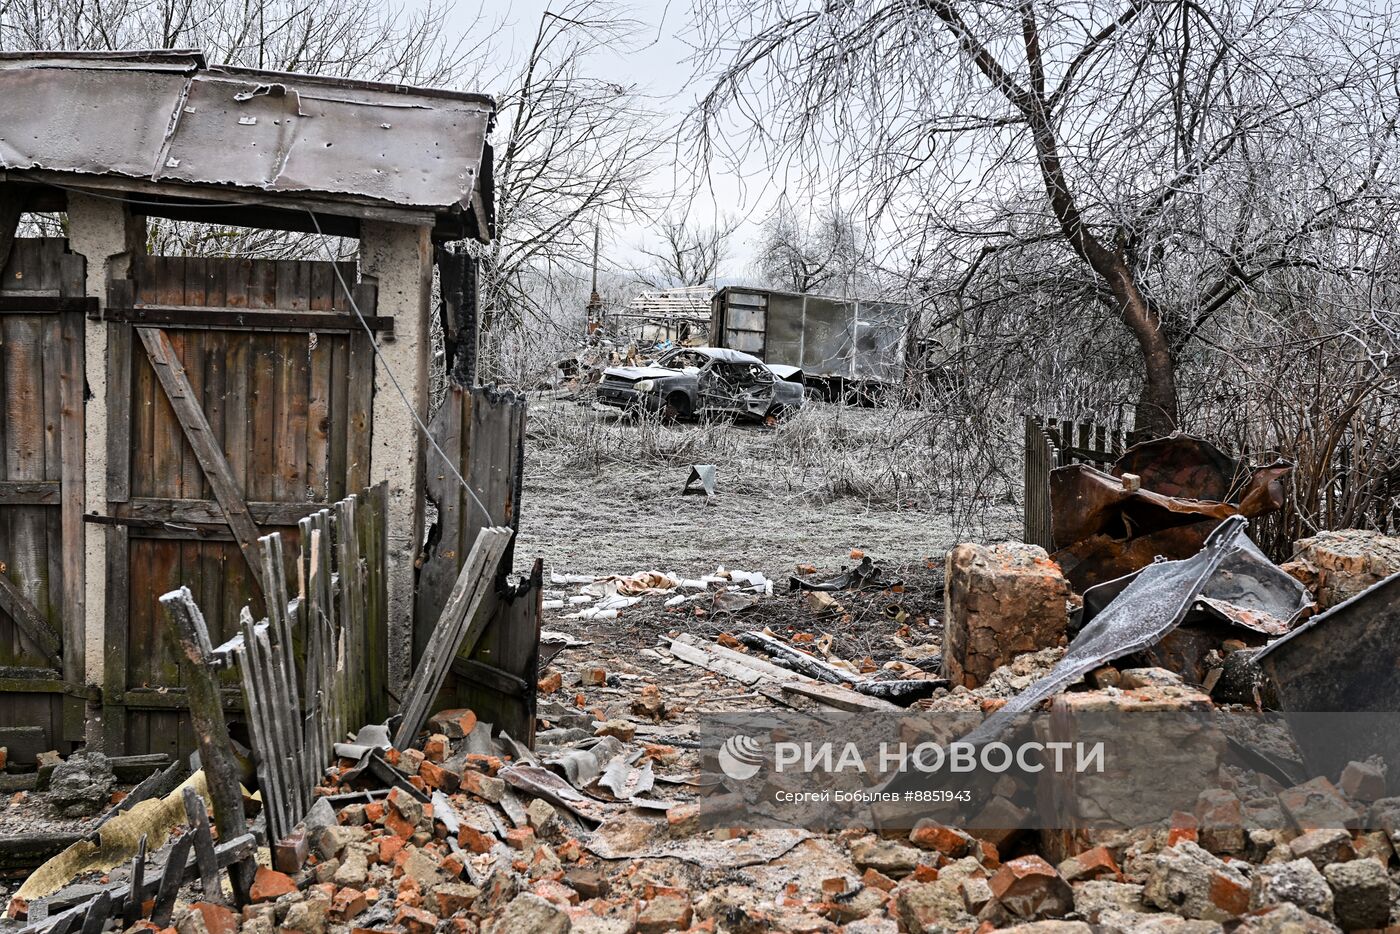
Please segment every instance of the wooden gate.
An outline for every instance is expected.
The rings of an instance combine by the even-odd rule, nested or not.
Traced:
[[[15,239],[0,277],[0,524],[0,746],[9,746],[12,758],[26,759],[42,749],[62,748],[83,738],[83,449],[84,423],[83,390],[84,266],[81,257],[67,253],[64,239]]]
[[[107,628],[104,723],[109,752],[187,754],[193,747],[176,640],[156,599],[183,584],[190,587],[216,642],[236,634],[239,609],[250,603],[256,617],[264,614],[257,537],[278,530],[294,555],[299,519],[368,485],[373,351],[332,263],[145,256],[134,261],[130,279],[112,283],[109,301],[109,426]],[[373,316],[373,290],[359,286],[354,300],[373,328],[386,330],[391,323]],[[225,674],[225,704],[241,706],[235,674]],[[339,275],[353,284],[354,264],[342,264]],[[297,570],[288,564],[288,580],[297,581]]]

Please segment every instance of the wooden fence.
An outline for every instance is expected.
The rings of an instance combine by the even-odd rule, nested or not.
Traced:
[[[85,263],[58,238],[19,238],[0,254],[0,307],[0,745],[8,748],[11,761],[32,762],[36,754],[50,748],[66,752],[84,739],[84,703],[89,695],[84,683],[83,499],[84,467],[84,314],[97,304],[84,297]]]
[[[1027,415],[1025,419],[1025,443],[1023,541],[1054,551],[1049,481],[1052,469],[1082,462],[1106,471],[1136,438],[1126,429],[1115,429],[1085,421],[1050,419]]]
[[[438,512],[438,520],[431,530],[419,576],[415,615],[415,660],[420,661],[469,552],[483,527],[502,526],[518,530],[523,468],[526,404],[522,395],[489,387],[464,388],[453,385],[429,427],[433,438],[472,490],[465,489],[434,448],[427,456],[427,491]],[[486,721],[528,744],[533,736],[543,569],[537,560],[528,577],[515,587],[507,583],[514,552],[512,540],[501,563],[498,576],[478,611],[480,636],[452,662],[447,684],[433,709],[449,706],[469,707]]]
[[[383,484],[301,519],[295,559],[289,564],[295,573],[295,597],[288,586],[288,566],[280,532],[264,536],[258,542],[261,576],[265,583],[267,617],[255,623],[249,606],[241,609],[237,634],[218,647],[207,647],[209,629],[188,588],[183,587],[160,597],[172,617],[192,620],[199,663],[214,671],[237,667],[244,709],[272,839],[282,839],[306,813],[322,773],[333,757],[332,747],[365,724],[386,718],[385,627],[387,615],[385,514],[388,488]]]

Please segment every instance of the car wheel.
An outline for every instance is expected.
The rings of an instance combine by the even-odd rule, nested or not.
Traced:
[[[684,393],[676,392],[666,398],[662,411],[662,420],[669,425],[690,418],[692,414],[690,400]]]
[[[765,426],[774,427],[781,422],[787,420],[792,414],[791,410],[786,406],[781,404],[772,406],[765,415],[764,420]]]

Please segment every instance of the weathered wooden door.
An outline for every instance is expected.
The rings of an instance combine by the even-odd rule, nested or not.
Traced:
[[[192,748],[175,634],[156,601],[161,594],[182,585],[190,587],[217,641],[236,633],[238,611],[251,603],[255,617],[263,615],[257,537],[278,530],[294,546],[298,519],[368,485],[373,351],[331,263],[144,256],[133,263],[131,279],[113,284],[109,310],[111,416],[108,491],[108,631],[104,705],[108,747],[129,752],[186,753]],[[373,290],[358,288],[354,300],[374,328],[388,324],[373,317]],[[229,673],[226,701],[237,706],[236,679]],[[345,264],[339,275],[353,284],[354,265]]]
[[[0,277],[0,489],[0,745],[9,745],[15,758],[27,758],[35,749],[60,748],[83,737],[83,463],[84,307],[83,259],[67,252],[64,239],[16,239]],[[30,736],[9,736],[16,729]]]

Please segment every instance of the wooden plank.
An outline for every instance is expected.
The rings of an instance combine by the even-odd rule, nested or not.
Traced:
[[[194,835],[187,833],[176,840],[168,856],[167,862],[159,883],[150,920],[159,927],[163,928],[169,925],[177,893],[187,870],[187,861],[194,843]]]
[[[213,437],[203,410],[197,402],[185,372],[180,366],[167,336],[159,329],[137,328],[166,398],[170,400],[186,438],[190,443],[206,476],[260,588],[266,594],[266,587],[260,573],[261,556],[258,544],[258,530],[249,513],[241,492],[234,481],[227,462]]]
[[[0,271],[4,270],[8,264],[15,244],[18,225],[24,210],[24,199],[19,195],[17,186],[4,182],[0,187]]]
[[[59,427],[61,458],[59,477],[63,497],[60,512],[60,544],[63,566],[59,576],[63,607],[64,673],[66,680],[83,681],[86,664],[86,529],[82,518],[86,508],[86,443],[85,394],[86,390],[84,320],[81,312],[63,314],[60,324],[62,351],[59,375],[60,423]],[[84,259],[75,255],[65,255],[61,290],[67,295],[82,295],[86,288]]]
[[[221,904],[225,901],[220,883],[217,863],[207,810],[199,793],[187,785],[183,790],[182,796],[190,835],[194,836],[194,846],[196,866],[200,880],[204,901]]]
[[[371,433],[375,367],[373,351],[367,335],[359,332],[350,334],[349,367],[346,377],[349,387],[349,407],[346,417],[347,449],[346,464],[346,491],[354,493],[369,485],[371,457]]]
[[[61,483],[57,481],[42,480],[32,481],[0,480],[0,506],[19,506],[23,505],[44,506],[60,505],[62,497]]]
[[[130,892],[140,893],[144,890],[147,843],[147,835],[143,833],[138,840],[138,849],[133,861],[129,880]],[[139,898],[126,898],[126,904],[123,914],[123,920],[127,926],[134,924],[144,912]]]
[[[157,497],[134,497],[113,512],[118,518],[147,519],[181,523],[225,526],[229,523],[221,505],[216,500],[163,498]],[[324,508],[323,504],[245,501],[249,514],[257,526],[294,526],[303,518]]]
[[[818,702],[835,709],[856,712],[902,712],[903,708],[884,700],[864,695],[836,685],[804,680],[786,682],[781,685],[782,691],[788,694],[795,694]]]
[[[739,682],[745,685],[753,685],[761,682],[774,683],[782,683],[800,678],[795,672],[786,672],[786,678],[775,675],[768,675],[756,669],[719,656],[708,647],[675,640],[669,644],[669,651],[680,660]],[[773,666],[777,672],[783,671]]]
[[[40,650],[47,661],[56,669],[62,668],[62,644],[60,638],[33,605],[5,574],[0,573],[0,606],[14,621],[19,628]]]

